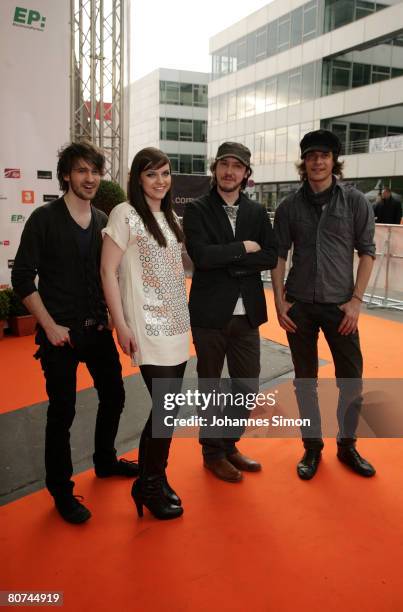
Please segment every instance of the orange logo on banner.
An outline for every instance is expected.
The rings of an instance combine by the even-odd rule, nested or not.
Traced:
[[[34,191],[26,190],[24,191],[22,191],[22,203],[25,204],[34,204],[35,202],[35,196]]]

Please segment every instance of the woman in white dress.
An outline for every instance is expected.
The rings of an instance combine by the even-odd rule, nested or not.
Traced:
[[[183,233],[172,207],[171,194],[171,169],[168,157],[157,148],[142,149],[134,158],[131,167],[129,183],[129,201],[120,204],[111,211],[104,235],[101,265],[101,274],[105,296],[117,333],[118,341],[123,351],[132,357],[134,365],[138,365],[146,385],[152,396],[152,378],[164,378],[175,379],[174,390],[179,390],[189,355],[189,317],[186,297],[185,280],[181,256]],[[139,479],[133,484],[132,495],[140,517],[143,513],[144,504],[154,516],[160,519],[176,518],[183,513],[180,499],[168,483],[165,473],[171,438],[152,438],[152,411],[141,435],[139,450]]]

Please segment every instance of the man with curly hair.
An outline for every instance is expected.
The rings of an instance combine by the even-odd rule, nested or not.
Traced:
[[[294,384],[300,415],[310,420],[310,427],[302,427],[302,435],[305,452],[297,467],[298,476],[305,480],[311,479],[318,469],[323,445],[317,388],[318,366],[318,335],[321,328],[332,353],[339,392],[337,413],[339,430],[337,440],[337,458],[358,474],[368,477],[375,475],[375,469],[356,451],[356,431],[362,400],[362,379],[363,363],[358,332],[358,322],[364,293],[370,277],[375,257],[374,230],[374,216],[372,208],[362,193],[351,187],[344,187],[338,179],[342,178],[342,163],[338,160],[342,145],[336,135],[326,130],[315,130],[305,135],[300,142],[302,162],[297,166],[302,182],[300,189],[286,198],[276,210],[274,226],[279,248],[278,266],[271,272],[278,320],[287,335],[295,370]],[[284,286],[287,253],[293,247],[292,265]],[[355,282],[353,272],[354,249],[358,251],[359,261]]]

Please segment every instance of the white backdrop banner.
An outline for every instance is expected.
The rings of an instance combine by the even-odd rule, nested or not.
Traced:
[[[9,284],[12,264],[16,253],[24,224],[34,208],[60,195],[56,174],[57,150],[69,140],[70,102],[69,76],[70,70],[70,4],[69,0],[1,0],[0,5],[1,34],[0,39],[0,74],[2,111],[0,117],[0,285]]]

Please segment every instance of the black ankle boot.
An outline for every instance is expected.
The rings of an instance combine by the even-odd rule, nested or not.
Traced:
[[[297,466],[297,473],[299,477],[304,480],[308,480],[312,479],[315,475],[317,471],[321,458],[321,449],[306,449],[304,454]]]
[[[141,477],[134,482],[131,494],[137,509],[138,516],[143,517],[143,505],[152,513],[154,517],[161,520],[165,520],[177,518],[183,514],[183,507],[172,504],[166,497],[163,490],[164,475],[154,475],[156,476]]]
[[[172,488],[169,483],[165,474],[164,476],[162,485],[162,489],[165,496],[168,501],[172,504],[177,506],[181,506],[182,504],[180,497],[177,494]]]

